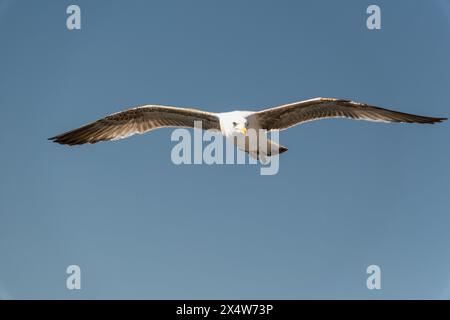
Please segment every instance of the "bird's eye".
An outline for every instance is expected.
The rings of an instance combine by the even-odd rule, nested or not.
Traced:
[[[237,126],[237,122],[233,122],[233,124],[232,122],[233,126]]]

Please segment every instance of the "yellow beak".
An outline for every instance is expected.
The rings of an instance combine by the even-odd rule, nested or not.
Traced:
[[[242,133],[245,134],[247,133],[247,128],[243,127],[241,130]]]

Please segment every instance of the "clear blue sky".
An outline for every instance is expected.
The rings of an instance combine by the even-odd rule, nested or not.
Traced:
[[[319,96],[347,98],[412,113],[445,117],[450,116],[450,2],[445,0],[425,1],[120,1],[0,1],[0,145],[0,298],[179,298],[263,298],[288,299],[311,298],[450,298],[450,123],[430,126],[374,123],[336,119],[312,122],[281,133],[281,143],[290,148],[281,158],[279,175],[261,176],[256,166],[174,166],[170,159],[170,129],[164,129],[123,141],[70,148],[46,141],[49,137],[124,108],[145,104],[189,106],[215,111],[263,108]],[[82,31],[66,30],[66,7],[75,2],[82,9]],[[69,292],[65,286],[67,265],[78,264],[82,271],[82,290]],[[382,268],[382,290],[366,289],[366,266],[377,263]],[[367,5],[378,4],[382,11],[382,30],[370,32],[366,27]]]

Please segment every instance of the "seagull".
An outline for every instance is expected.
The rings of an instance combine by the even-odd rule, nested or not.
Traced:
[[[329,118],[344,118],[377,122],[391,122],[429,124],[441,122],[448,118],[429,117],[405,113],[347,100],[332,98],[320,98],[320,97],[279,106],[259,111],[236,111],[220,113],[207,112],[196,109],[156,105],[146,105],[121,111],[75,129],[50,138],[48,139],[57,143],[71,146],[85,144],[92,144],[102,141],[117,140],[129,137],[136,134],[142,134],[162,127],[177,127],[192,128],[197,127],[195,122],[200,122],[202,130],[215,130],[221,133],[225,138],[232,139],[237,148],[246,152],[253,158],[259,159],[283,153],[289,149],[267,139],[267,147],[262,148],[260,142],[248,142],[250,128],[256,131],[263,129],[266,133],[273,130],[284,130],[311,121]],[[233,137],[240,137],[245,139],[233,139]]]

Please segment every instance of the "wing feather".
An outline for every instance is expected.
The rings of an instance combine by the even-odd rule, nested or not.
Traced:
[[[182,108],[152,105],[139,107],[130,109],[110,115],[106,117],[78,128],[48,139],[57,143],[71,145],[76,145],[88,143],[96,143],[102,141],[123,139],[135,134],[141,134],[158,128],[167,127],[194,127],[194,121],[202,121],[202,129],[220,129],[220,125],[218,117],[213,113],[203,111],[195,109]]]
[[[269,130],[283,130],[299,124],[311,121],[328,118],[346,118],[359,120],[389,122],[420,123],[430,124],[447,120],[447,118],[440,118],[423,116],[405,113],[382,108],[352,101],[332,98],[315,98],[260,111],[253,114],[249,117],[255,117],[261,128]]]

